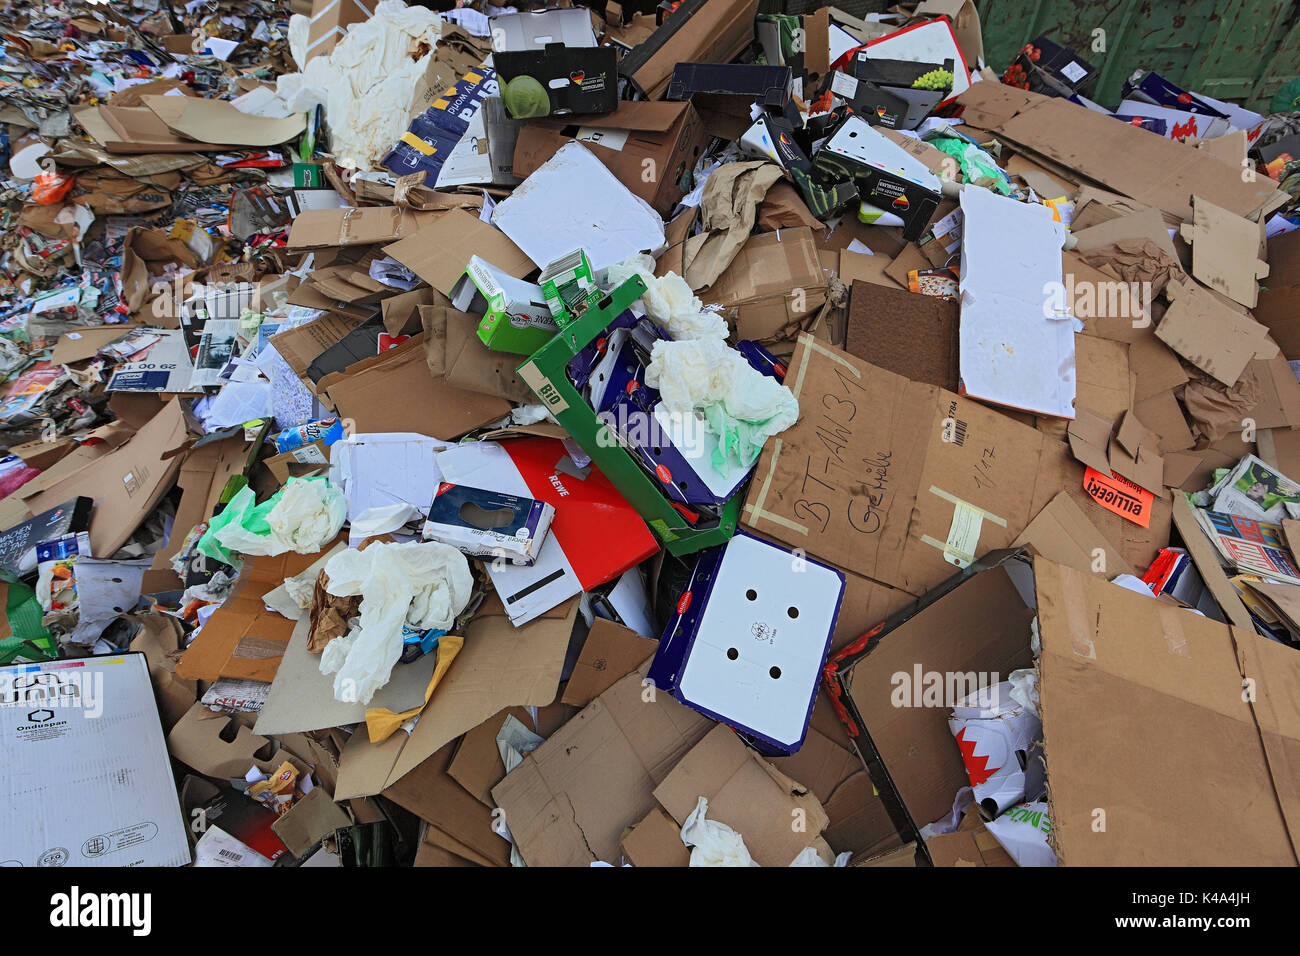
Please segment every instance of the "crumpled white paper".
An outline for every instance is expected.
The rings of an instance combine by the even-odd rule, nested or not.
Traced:
[[[752,859],[741,835],[723,822],[707,820],[708,800],[703,796],[699,796],[696,807],[686,819],[681,829],[681,838],[684,845],[692,847],[689,866],[732,867],[758,867],[757,863]]]
[[[449,630],[470,599],[473,583],[467,559],[456,549],[440,543],[398,543],[376,542],[364,550],[350,549],[338,553],[325,565],[329,593],[336,596],[362,596],[357,624],[346,634],[331,641],[321,655],[320,669],[323,674],[335,673],[334,694],[337,701],[369,703],[375,692],[386,685],[401,654],[404,624],[416,630]]]
[[[682,341],[659,341],[654,344],[645,377],[646,384],[659,390],[666,410],[683,414],[717,402],[729,418],[758,425],[757,434],[763,438],[780,433],[798,421],[798,403],[790,389],[751,367],[742,354],[719,339],[695,339]]]
[[[412,106],[412,94],[428,66],[444,22],[435,12],[395,0],[381,0],[370,19],[352,25],[328,55],[318,55],[306,62],[309,18],[296,14],[290,20],[290,51],[303,72],[282,75],[277,81],[277,94],[296,112],[305,112],[323,104],[336,159],[342,167],[372,169],[407,129]],[[423,43],[431,51],[417,61],[409,53]]]
[[[608,268],[606,284],[607,288],[616,288],[633,276],[638,276],[646,284],[646,291],[641,300],[647,316],[659,325],[673,340],[700,339],[725,339],[728,334],[726,322],[718,310],[707,310],[682,277],[671,271],[661,278],[654,274],[655,260],[648,255],[638,254]]]

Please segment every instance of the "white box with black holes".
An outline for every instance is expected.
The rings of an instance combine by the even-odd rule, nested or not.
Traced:
[[[736,729],[757,750],[772,755],[788,755],[802,746],[845,588],[841,571],[741,531],[724,546],[701,552],[664,633],[648,676],[658,689],[670,692],[681,702]]]

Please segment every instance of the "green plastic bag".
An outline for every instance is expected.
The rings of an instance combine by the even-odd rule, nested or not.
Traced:
[[[937,136],[926,140],[928,144],[953,157],[959,165],[963,182],[984,184],[986,181],[993,191],[1001,195],[1010,195],[1011,187],[995,162],[979,147],[957,137]]]
[[[718,445],[712,456],[712,462],[716,470],[723,473],[729,457],[733,457],[744,467],[749,467],[757,460],[767,436],[762,429],[766,422],[753,423],[733,418],[726,413],[722,404],[716,402],[705,405],[701,409],[709,429],[718,438]]]
[[[54,660],[58,655],[57,643],[42,622],[43,612],[34,590],[7,572],[0,572],[0,580],[7,585],[6,614],[10,635],[0,639],[0,664],[9,664],[20,658],[35,661]]]
[[[251,534],[269,536],[271,529],[266,517],[283,495],[284,489],[279,490],[261,505],[256,504],[256,496],[251,487],[245,486],[238,491],[222,511],[210,520],[208,529],[200,539],[197,546],[199,552],[212,559],[229,565],[238,563],[238,558],[219,543],[215,535],[219,531],[233,524],[238,524]]]

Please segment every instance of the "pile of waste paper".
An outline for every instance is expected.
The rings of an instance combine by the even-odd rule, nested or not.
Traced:
[[[1113,109],[1091,99],[1099,66],[1046,35],[992,66],[972,0],[924,0],[860,18],[827,6],[804,14],[760,13],[759,0],[431,9],[394,0],[56,2],[7,5],[0,17],[0,589],[0,788],[32,826],[0,828],[0,859],[26,866],[817,866],[1294,865],[1300,652],[1300,110],[1262,115],[1138,70]],[[48,768],[92,766],[73,789]]]

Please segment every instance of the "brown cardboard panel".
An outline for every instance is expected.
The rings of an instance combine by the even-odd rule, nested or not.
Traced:
[[[501,710],[512,705],[541,707],[555,700],[561,671],[577,610],[577,600],[571,600],[517,629],[510,624],[496,595],[488,599],[467,626],[465,645],[439,685],[410,735],[394,734],[380,744],[371,743],[365,733],[355,734],[341,760],[338,794],[347,797],[375,794],[399,781],[438,750]]]
[[[641,820],[629,828],[622,836],[620,846],[628,862],[637,867],[689,867],[690,852],[682,842],[679,825],[660,808],[656,806]]]
[[[1253,308],[1258,301],[1259,281],[1268,275],[1269,265],[1258,260],[1253,243],[1258,239],[1260,228],[1258,223],[1233,214],[1196,195],[1193,199],[1194,220],[1181,226],[1181,236],[1192,245],[1192,274],[1212,289],[1243,305]]]
[[[393,349],[349,369],[328,387],[327,392],[339,415],[354,420],[356,433],[390,431],[411,432],[448,440],[503,418],[512,407],[508,401],[452,387],[432,380],[425,361],[422,336],[415,336]]]
[[[710,137],[697,113],[690,103],[666,102],[631,102],[623,101],[615,113],[582,118],[577,124],[567,118],[534,120],[522,125],[516,145],[513,162],[515,176],[526,178],[576,135],[578,129],[625,131],[629,134],[614,149],[589,136],[583,143],[620,181],[664,216],[668,216],[683,194],[681,184],[708,144]],[[645,173],[648,168],[656,172],[648,179]]]
[[[416,235],[384,247],[384,253],[401,263],[443,295],[449,295],[463,273],[470,258],[475,255],[512,276],[522,279],[537,267],[502,231],[461,209],[453,209],[426,220]]]
[[[509,866],[510,844],[491,830],[492,811],[457,784],[446,772],[452,757],[453,744],[448,743],[383,791],[383,795],[469,848],[486,860],[485,865]]]
[[[1179,404],[1171,391],[1164,391],[1133,405],[1133,413],[1140,422],[1159,436],[1158,449],[1162,454],[1171,451],[1184,451],[1192,448],[1195,442]]]
[[[91,497],[96,501],[89,528],[92,551],[95,556],[109,557],[122,547],[171,487],[182,461],[180,457],[163,460],[163,453],[181,444],[186,438],[186,427],[179,399],[173,399],[126,443],[98,459],[94,465],[71,473],[42,492],[26,499],[32,514],[38,514],[80,495]]]
[[[360,246],[395,241],[412,234],[428,225],[436,218],[436,214],[419,212],[396,206],[371,206],[373,207],[314,210],[304,210],[295,218],[286,245],[292,252],[332,247]]]
[[[852,285],[845,346],[847,352],[914,381],[954,391],[958,384],[958,350],[959,304],[939,298],[864,282],[856,282]]]
[[[1267,328],[1246,315],[1222,303],[1206,290],[1193,284],[1171,281],[1166,289],[1166,295],[1174,299],[1156,328],[1156,336],[1186,360],[1230,387],[1237,382],[1249,361],[1256,357],[1269,358],[1278,351],[1269,338]]]
[[[487,807],[492,807],[491,790],[506,774],[496,740],[508,716],[513,716],[527,728],[535,732],[531,714],[523,707],[510,707],[498,712],[467,732],[461,739],[448,766],[449,775]]]
[[[1133,570],[1069,495],[1062,491],[1048,504],[1013,543],[1017,546],[1027,545],[1036,553],[1056,562],[1085,572],[1101,574],[1109,579],[1120,573],[1132,574]]]
[[[254,557],[248,561],[231,595],[213,614],[186,651],[177,668],[177,674],[183,678],[214,681],[220,677],[238,678],[268,682],[272,680],[296,623],[265,607],[262,595],[283,583],[284,579],[301,573],[322,556],[322,552],[307,554],[288,552],[282,555]],[[334,546],[332,541],[324,551]]]
[[[285,845],[295,856],[302,858],[323,838],[341,827],[351,826],[352,820],[345,811],[334,802],[324,788],[318,786],[295,803],[270,826]]]
[[[700,796],[708,799],[708,819],[725,823],[741,834],[752,858],[761,866],[787,866],[805,847],[809,846],[829,822],[823,807],[814,795],[745,746],[728,726],[718,724],[692,748],[654,790],[655,798],[681,826],[695,809]],[[790,822],[798,817],[801,810],[807,828],[795,829]]]
[[[936,387],[913,382],[840,351],[825,348],[804,334],[792,358],[786,380],[805,410],[800,422],[767,444],[759,461],[742,516],[747,527],[874,580],[918,595],[951,575],[954,565],[944,558],[949,535],[963,552],[980,554],[1009,545],[1058,491],[1074,486],[1082,494],[1082,470],[1065,455],[1065,447],[987,407]]]
[[[664,693],[643,697],[644,667],[615,683],[556,732],[492,790],[495,803],[505,811],[519,851],[530,866],[585,866],[596,860],[613,863],[618,859],[620,838],[627,827],[644,818],[655,805],[654,790],[683,755],[715,724]]]
[[[1133,382],[1131,376],[1128,345],[1098,337],[1079,334],[1075,336],[1076,386],[1076,405],[1089,408],[1115,419],[1132,407]]]
[[[1260,387],[1261,397],[1259,404],[1248,413],[1248,417],[1254,420],[1256,429],[1300,427],[1300,383],[1284,356],[1279,354],[1268,360],[1255,359],[1248,363],[1247,370],[1254,371]]]
[[[996,83],[975,83],[958,98],[966,108],[962,117],[975,126],[995,132],[1030,155],[1041,155],[1116,191],[1183,220],[1191,219],[1191,196],[1201,196],[1239,216],[1247,216],[1274,200],[1276,185],[1260,176],[1255,182],[1244,182],[1239,170],[1210,155],[1127,124],[1059,98],[1048,97]],[[1162,175],[1152,176],[1152,169],[1160,170]]]
[[[754,235],[746,241],[730,264],[701,296],[703,303],[723,305],[728,316],[734,318],[740,339],[763,339],[774,334],[788,323],[818,311],[825,301],[826,281],[811,230],[807,226]]]
[[[636,669],[656,653],[658,641],[643,637],[632,630],[608,620],[597,618],[592,625],[564,691],[561,703],[584,708],[615,682]]]
[[[1004,564],[976,574],[890,632],[873,651],[854,665],[848,679],[851,696],[881,759],[914,823],[919,827],[950,814],[954,794],[970,781],[948,723],[951,707],[917,700],[925,684],[913,675],[985,675],[988,682],[1005,680],[1013,670],[1031,665],[1030,623],[1035,613],[1021,597]],[[913,696],[901,707],[899,694],[910,690]],[[904,674],[909,681],[900,685],[895,674]]]
[[[1041,638],[1040,687],[1047,771],[1051,784],[1053,837],[1058,857],[1063,865],[1297,865],[1296,755],[1300,733],[1293,702],[1300,687],[1300,658],[1250,631],[1230,627],[1042,560],[1034,562]],[[1156,793],[1165,812],[1153,815],[1145,810]],[[1105,734],[1096,733],[1099,702],[1104,702]],[[1254,698],[1242,692],[1243,678],[1249,676]],[[1105,814],[1105,829],[1095,826],[1099,807]]]

